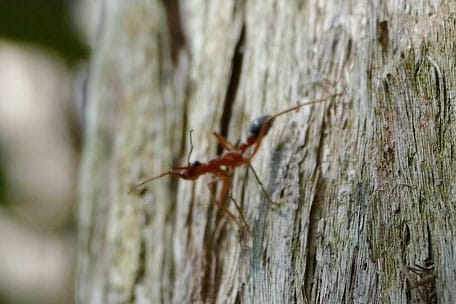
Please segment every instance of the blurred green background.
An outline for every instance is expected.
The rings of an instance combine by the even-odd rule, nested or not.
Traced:
[[[0,303],[75,303],[74,286],[76,270],[77,242],[77,185],[84,107],[84,86],[91,42],[95,32],[95,24],[99,1],[41,0],[0,0]]]
[[[78,21],[73,18],[75,12],[71,12],[76,6],[79,1],[61,0],[2,0],[0,3],[0,37],[4,39],[10,39],[14,41],[29,43],[56,53],[56,55],[62,57],[68,64],[73,65],[88,57],[88,47],[86,42],[82,38],[75,25]]]

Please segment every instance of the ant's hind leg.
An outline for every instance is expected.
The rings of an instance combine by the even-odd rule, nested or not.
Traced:
[[[237,202],[234,197],[230,195],[230,198],[233,202],[237,210],[240,215],[241,219],[245,226],[248,233],[251,233],[250,227],[247,222],[240,206]]]
[[[269,194],[264,187],[264,186],[256,172],[250,162],[249,161],[249,166],[254,175],[264,194],[266,198],[271,204],[276,206],[280,206],[281,204],[274,201],[272,199]]]

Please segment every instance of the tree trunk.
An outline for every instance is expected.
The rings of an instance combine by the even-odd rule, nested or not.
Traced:
[[[456,216],[456,183],[455,58],[456,6],[452,0],[342,1],[150,1],[104,1],[88,84],[85,147],[81,174],[79,302],[84,303],[413,303],[456,303]],[[194,182],[168,176],[151,182],[140,195],[128,193],[130,184],[179,166],[185,166],[190,148],[189,130],[194,129],[192,161],[206,162],[222,152],[211,132],[217,131],[234,143],[241,139],[253,118],[265,113],[275,113],[303,101],[318,98],[339,91],[341,95],[277,118],[252,163],[267,191],[280,206],[271,205],[247,166],[235,169],[230,195],[239,203],[252,232],[233,222],[215,206],[207,185],[213,178],[209,173]],[[239,216],[234,204],[227,199],[231,212]]]

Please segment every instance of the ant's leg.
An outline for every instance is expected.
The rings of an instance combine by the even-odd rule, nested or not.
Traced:
[[[168,175],[177,177],[184,178],[183,172],[190,169],[192,165],[188,165],[190,166],[179,167],[172,169],[157,176],[149,177],[135,184],[130,184],[129,191],[128,193],[138,193],[141,187],[147,184],[148,183],[160,178]]]
[[[223,171],[224,176],[221,177],[223,181],[222,188],[220,196],[220,204],[223,204],[228,194],[229,190],[231,186],[231,176],[227,173]],[[234,203],[236,208],[238,211],[245,226],[247,227],[248,231],[250,231],[250,228],[246,221],[243,213],[241,209],[236,200],[232,197],[231,198]]]
[[[273,201],[269,194],[264,187],[264,186],[256,172],[250,162],[249,161],[249,166],[253,173],[265,196],[270,203],[277,206],[280,206],[280,204]]]
[[[241,217],[242,221],[244,224],[248,232],[250,233],[251,231],[249,226],[242,211],[242,210],[237,202],[234,198],[234,197],[230,195],[230,198],[233,202],[237,210]]]
[[[223,185],[222,192],[223,195],[223,190],[226,186],[227,183],[228,185],[228,189],[230,185],[230,178],[228,177],[220,177],[208,183],[208,188],[210,189],[211,197],[212,199],[220,210],[233,221],[238,225],[240,226],[239,222],[238,221],[234,215],[223,205],[224,199],[222,200],[217,200],[214,196],[212,192],[214,189],[213,185],[219,182],[223,181]]]
[[[147,178],[135,184],[130,184],[129,191],[128,193],[139,193],[139,189],[146,184],[152,181],[160,178],[167,175],[172,175],[179,176],[179,169],[175,169],[177,170],[171,170],[163,173],[157,176]]]
[[[226,151],[230,151],[234,150],[233,146],[230,144],[228,140],[221,135],[215,132],[213,132],[213,134],[216,138],[219,143]]]
[[[235,217],[223,204],[225,200],[231,185],[231,177],[226,172],[222,171],[223,172],[219,172],[219,178],[215,180],[210,182],[208,185],[211,190],[211,185],[221,181],[222,182],[222,188],[219,201],[212,196],[212,197],[218,207],[224,212],[239,226],[241,226],[237,219]],[[250,228],[240,207],[236,200],[231,196],[229,197],[233,202],[237,210],[241,217],[241,219],[248,232],[250,232]],[[212,195],[212,191],[211,194]]]

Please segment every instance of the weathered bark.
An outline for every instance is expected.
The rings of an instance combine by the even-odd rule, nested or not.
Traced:
[[[455,46],[456,8],[452,1],[314,1],[180,1],[147,1],[106,2],[89,78],[86,141],[81,179],[79,300],[83,303],[202,303],[398,303],[427,302],[454,303],[456,299],[455,205],[456,197]],[[250,121],[264,112],[273,113],[304,100],[320,97],[331,92],[344,92],[341,96],[276,120],[253,163],[270,195],[281,204],[278,208],[269,204],[251,173],[243,168],[235,171],[231,194],[239,202],[253,232],[246,234],[216,209],[207,186],[211,176],[202,177],[194,183],[169,177],[152,182],[142,196],[128,195],[129,184],[145,176],[157,174],[187,162],[189,129],[194,129],[192,159],[204,161],[217,156],[217,143],[210,131],[219,131],[233,142],[242,136]],[[433,263],[434,268],[413,273],[408,267]]]

